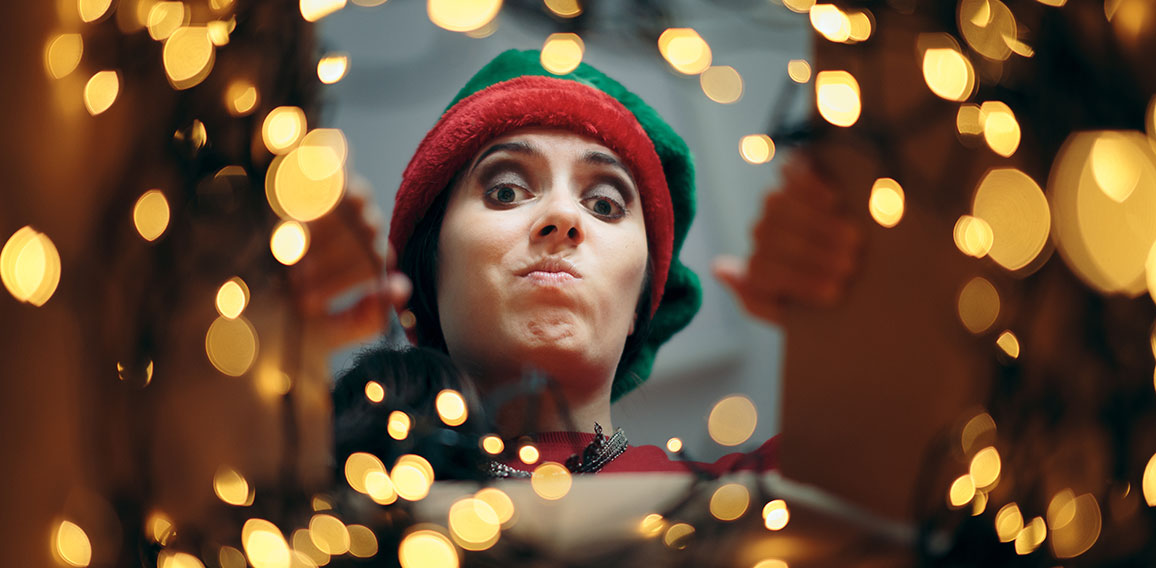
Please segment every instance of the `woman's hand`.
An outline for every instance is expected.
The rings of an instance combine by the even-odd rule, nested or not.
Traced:
[[[783,308],[789,305],[830,306],[840,299],[850,277],[856,269],[862,237],[860,231],[840,210],[838,197],[804,157],[795,155],[783,167],[783,183],[779,190],[766,194],[762,216],[753,228],[754,246],[748,260],[726,255],[715,258],[713,269],[714,275],[734,293],[748,312],[771,323],[781,323]]]
[[[384,252],[377,244],[381,231],[381,214],[369,201],[370,192],[363,178],[353,178],[345,196],[331,212],[308,224],[310,235],[310,247],[304,258],[290,270],[295,298],[309,325],[318,331],[329,349],[336,349],[350,343],[370,338],[385,331],[389,323],[390,309],[402,310],[409,298],[412,290],[410,280],[396,270],[397,259],[392,248],[386,244]],[[329,311],[332,300],[355,289],[364,294],[350,306],[335,312]]]

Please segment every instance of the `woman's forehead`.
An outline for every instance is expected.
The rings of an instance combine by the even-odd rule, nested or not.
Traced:
[[[476,163],[484,154],[489,153],[496,145],[505,148],[512,148],[511,144],[521,146],[538,153],[565,153],[586,154],[592,152],[596,152],[608,155],[619,161],[620,157],[612,150],[594,138],[563,129],[533,127],[520,129],[506,133],[491,140],[484,145],[471,162]]]

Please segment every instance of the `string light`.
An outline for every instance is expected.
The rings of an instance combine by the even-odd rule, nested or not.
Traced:
[[[1074,496],[1072,490],[1065,490],[1056,496],[1048,507],[1047,524],[1050,529],[1049,538],[1053,554],[1060,559],[1074,558],[1087,552],[1099,538],[1103,526],[1099,504],[1092,494]],[[1058,506],[1053,509],[1053,504]]]
[[[1041,517],[1034,517],[1031,522],[1026,525],[1015,538],[1015,550],[1018,555],[1026,555],[1032,553],[1043,543],[1047,536],[1047,528],[1044,521]]]
[[[1024,520],[1020,511],[1016,503],[1009,503],[1001,508],[997,513],[995,519],[995,526],[998,537],[1000,541],[1005,543],[1014,541],[1023,529],[1024,525]]]
[[[346,4],[346,0],[300,0],[299,5],[301,15],[307,22],[316,22],[329,15],[344,8]]]
[[[667,529],[663,538],[665,545],[673,549],[682,550],[688,546],[691,538],[696,531],[691,525],[684,523],[675,523]]]
[[[262,127],[262,138],[267,149],[274,154],[285,154],[300,141],[306,132],[306,118],[303,110],[298,107],[290,106],[280,106],[270,111],[263,122]]]
[[[222,568],[247,568],[248,565],[244,555],[240,550],[229,546],[224,546],[219,549],[217,557]]]
[[[764,507],[761,514],[764,520],[764,525],[768,530],[775,531],[779,531],[786,527],[789,522],[790,516],[789,509],[784,501],[780,499],[776,499],[767,503]]]
[[[741,98],[743,90],[743,81],[741,75],[731,66],[711,66],[700,74],[700,84],[703,91],[712,101],[722,104],[730,104],[736,102]]]
[[[496,17],[502,6],[502,0],[427,0],[427,13],[430,20],[436,25],[447,30],[457,32],[469,32],[483,27]]]
[[[500,454],[504,449],[504,443],[500,437],[493,435],[489,435],[482,438],[481,443],[483,450],[492,455]]]
[[[173,32],[164,42],[162,57],[164,69],[171,85],[178,90],[188,89],[202,82],[210,74],[215,58],[215,48],[209,34],[208,28],[204,26],[182,26]]]
[[[963,54],[954,38],[947,34],[921,34],[916,45],[922,53],[922,70],[924,79],[930,90],[939,97],[952,101],[963,101],[971,97],[976,88],[975,71],[969,59]]]
[[[319,60],[317,68],[317,74],[320,81],[325,84],[335,84],[345,77],[348,71],[349,63],[349,56],[346,54],[332,54],[324,57]]]
[[[154,510],[148,516],[145,521],[146,535],[154,542],[163,546],[167,546],[170,541],[176,536],[176,529],[172,519],[162,512]]]
[[[291,548],[295,556],[305,555],[313,565],[322,566],[329,564],[331,560],[331,556],[317,548],[312,539],[311,532],[308,528],[301,528],[294,531],[289,540]],[[309,563],[304,563],[308,566]]]
[[[970,453],[973,446],[977,441],[994,434],[996,427],[995,423],[991,416],[985,412],[981,412],[969,420],[962,430],[961,441],[963,453]]]
[[[408,454],[400,457],[389,474],[395,490],[400,497],[409,501],[419,501],[427,496],[434,480],[434,471],[429,462],[420,456]]]
[[[982,116],[979,105],[968,103],[960,105],[957,115],[956,122],[957,130],[961,135],[968,136],[975,136],[982,135],[983,131]]]
[[[753,568],[789,568],[789,565],[785,561],[778,559],[764,559],[755,564]]]
[[[389,505],[397,501],[398,495],[391,478],[383,471],[371,471],[365,475],[364,482],[366,493],[374,502],[380,505]]]
[[[153,189],[144,193],[136,202],[133,209],[133,221],[138,234],[147,241],[154,241],[164,233],[170,221],[170,210],[168,202],[163,193],[157,189]]]
[[[206,30],[209,38],[213,46],[220,47],[228,44],[231,31],[229,22],[215,20],[217,21],[211,21],[206,24]]]
[[[948,496],[948,503],[950,507],[956,509],[964,507],[971,502],[976,493],[976,487],[970,475],[964,474],[953,481],[949,489]]]
[[[808,13],[815,4],[815,0],[783,0],[782,3],[785,7],[794,12],[799,13]]]
[[[77,68],[82,58],[84,49],[82,36],[77,33],[65,33],[54,36],[47,44],[45,50],[45,67],[51,77],[55,79],[60,79],[69,75]]]
[[[666,446],[668,450],[673,453],[677,453],[681,451],[683,447],[683,443],[682,440],[676,437],[672,437],[667,441]]]
[[[412,422],[408,414],[402,411],[394,411],[389,415],[387,430],[390,436],[396,440],[404,440],[408,435]]]
[[[983,219],[969,215],[963,215],[958,219],[953,232],[955,244],[960,251],[969,256],[977,258],[982,258],[988,254],[993,243],[993,234],[990,225]]]
[[[1019,124],[1010,108],[1005,103],[997,101],[988,101],[981,104],[980,111],[984,140],[992,151],[1001,156],[1006,157],[1012,156],[1018,148],[1021,137],[1021,132]]]
[[[998,451],[993,447],[988,446],[978,451],[972,459],[969,468],[969,476],[977,489],[989,489],[997,483],[1001,472],[1001,460]]]
[[[851,22],[846,13],[833,4],[815,4],[810,8],[809,13],[810,22],[815,31],[831,42],[845,42],[850,39],[851,31]]]
[[[16,300],[39,307],[45,304],[55,292],[61,276],[61,263],[58,251],[50,238],[29,226],[25,226],[14,233],[0,250],[0,279],[8,291]]]
[[[92,23],[104,17],[108,12],[112,4],[112,0],[78,0],[77,3],[81,20],[86,23]]]
[[[653,513],[645,516],[639,523],[639,531],[644,537],[653,538],[663,534],[667,527],[667,523],[661,515]]]
[[[96,73],[88,80],[84,88],[84,103],[89,114],[96,116],[108,110],[117,99],[120,89],[120,79],[117,71],[105,70]]]
[[[1149,507],[1156,507],[1156,453],[1149,460],[1144,470],[1142,478],[1142,493],[1146,502]]]
[[[815,83],[816,87],[816,102],[819,113],[826,120],[835,126],[848,127],[856,123],[861,113],[860,91],[859,84],[849,72],[838,71],[822,71],[817,74]]]
[[[188,553],[165,550],[158,555],[157,568],[204,568],[204,564],[196,557]]]
[[[465,36],[476,39],[483,39],[492,36],[499,28],[499,18],[494,18],[481,27],[470,31],[465,32]]]
[[[334,516],[326,514],[316,514],[309,521],[309,533],[314,546],[323,553],[333,556],[345,554],[349,550],[350,540],[349,532],[345,525]]]
[[[554,33],[547,38],[540,52],[540,62],[543,68],[556,75],[563,75],[571,72],[576,69],[583,59],[585,48],[584,42],[578,35],[571,33]]]
[[[712,60],[711,48],[695,30],[688,28],[668,28],[659,36],[658,45],[661,54],[668,63],[678,72],[689,75],[694,75],[702,73],[710,67]]]
[[[531,465],[537,463],[540,457],[540,454],[537,448],[533,444],[527,443],[519,447],[518,454],[519,458],[524,464]]]
[[[736,446],[748,440],[753,433],[757,424],[757,411],[750,399],[742,395],[732,395],[722,399],[715,404],[708,417],[708,431],[712,439],[717,443],[724,446]]]
[[[226,109],[232,115],[237,117],[244,116],[252,112],[256,108],[258,101],[258,93],[256,87],[250,81],[243,79],[238,79],[229,83],[224,96]]]
[[[1011,10],[1001,0],[961,0],[958,7],[958,24],[962,37],[972,49],[986,58],[997,61],[1006,60],[1012,52],[1008,40],[1017,40],[1017,24]]]

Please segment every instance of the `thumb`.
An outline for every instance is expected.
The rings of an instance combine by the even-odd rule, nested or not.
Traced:
[[[747,282],[748,264],[746,260],[732,255],[719,255],[712,261],[712,274],[718,280],[736,296],[741,299]]]

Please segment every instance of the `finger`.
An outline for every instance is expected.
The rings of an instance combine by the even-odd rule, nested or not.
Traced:
[[[838,302],[843,296],[847,280],[816,271],[811,266],[785,263],[778,263],[771,267],[763,267],[753,266],[746,282],[746,286],[750,295],[774,300],[780,304],[797,304],[820,307],[828,307]]]
[[[751,288],[746,285],[747,275],[747,262],[740,258],[729,255],[721,255],[712,261],[712,271],[715,277],[729,289],[741,303],[746,311],[754,316],[772,323],[779,323],[779,312],[777,298],[772,294],[764,294]]]
[[[859,257],[859,249],[850,246],[834,245],[824,239],[803,231],[780,227],[777,231],[756,238],[750,262],[752,270],[765,271],[762,266],[774,267],[777,263],[787,266],[801,265],[820,273],[834,277],[845,278],[855,270]]]
[[[732,255],[719,255],[712,262],[712,273],[720,282],[734,294],[739,295],[746,278],[747,268],[747,264],[745,260]]]
[[[395,311],[400,312],[405,309],[412,295],[413,286],[411,281],[403,273],[397,272],[391,272],[387,279],[387,283],[389,302]]]
[[[843,216],[827,212],[821,212],[797,200],[784,196],[767,202],[763,216],[752,229],[755,242],[763,242],[773,240],[785,233],[799,234],[805,239],[818,242],[837,249],[855,250],[861,246],[862,237],[857,225]]]

